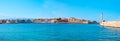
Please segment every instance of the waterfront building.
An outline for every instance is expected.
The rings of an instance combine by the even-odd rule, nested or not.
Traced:
[[[10,23],[15,23],[15,20],[9,20]]]
[[[20,20],[19,18],[18,23],[26,23],[24,19]]]
[[[9,20],[10,23],[18,23],[18,19],[13,19],[15,20]]]
[[[2,20],[0,20],[0,24],[2,24]]]
[[[15,23],[18,23],[18,19],[17,20],[16,18]]]
[[[72,17],[68,19],[68,22],[71,23],[81,23],[81,20],[77,19],[73,17]]]
[[[72,17],[68,19],[68,22],[71,23],[76,23],[87,24],[90,22],[87,20],[82,19],[82,20],[74,18],[75,17]]]
[[[90,22],[88,20],[82,19],[81,23],[82,22],[84,24],[88,24]]]
[[[24,21],[26,21],[26,23],[32,23],[32,20],[28,19]]]
[[[58,22],[57,18],[52,18],[54,19],[50,19],[50,23],[57,23]]]
[[[10,20],[6,20],[6,24],[10,23]]]
[[[68,21],[70,22],[68,23],[74,23],[76,20],[76,18],[72,17],[71,18],[70,17]]]
[[[58,21],[61,23],[68,23],[68,19],[66,18],[60,18],[62,19]]]
[[[44,19],[44,22],[42,23],[50,23],[50,19]]]
[[[33,22],[36,23],[42,23],[46,20],[44,19],[34,19]]]
[[[28,20],[23,19],[25,20],[21,20],[15,19],[17,20],[0,20],[1,25],[2,24],[4,24],[13,23],[11,24],[16,23],[32,23],[32,21],[28,19]]]
[[[6,20],[2,20],[2,24],[5,24],[6,22]]]

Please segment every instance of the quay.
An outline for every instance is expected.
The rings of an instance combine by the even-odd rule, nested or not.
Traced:
[[[103,14],[102,12],[100,20],[100,25],[102,26],[111,27],[118,28],[116,27],[120,28],[120,21],[103,21]]]

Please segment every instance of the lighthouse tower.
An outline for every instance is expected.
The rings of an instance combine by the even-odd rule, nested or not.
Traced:
[[[103,22],[103,11],[102,14],[100,16],[100,23]]]

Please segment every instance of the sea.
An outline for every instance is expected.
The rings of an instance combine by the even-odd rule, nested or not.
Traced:
[[[101,26],[98,24],[0,24],[0,41],[120,41],[120,28],[106,27]]]

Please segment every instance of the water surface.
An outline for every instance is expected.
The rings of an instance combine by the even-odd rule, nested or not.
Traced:
[[[107,27],[103,27],[97,24],[0,24],[0,41],[120,41],[120,28],[113,28]]]

